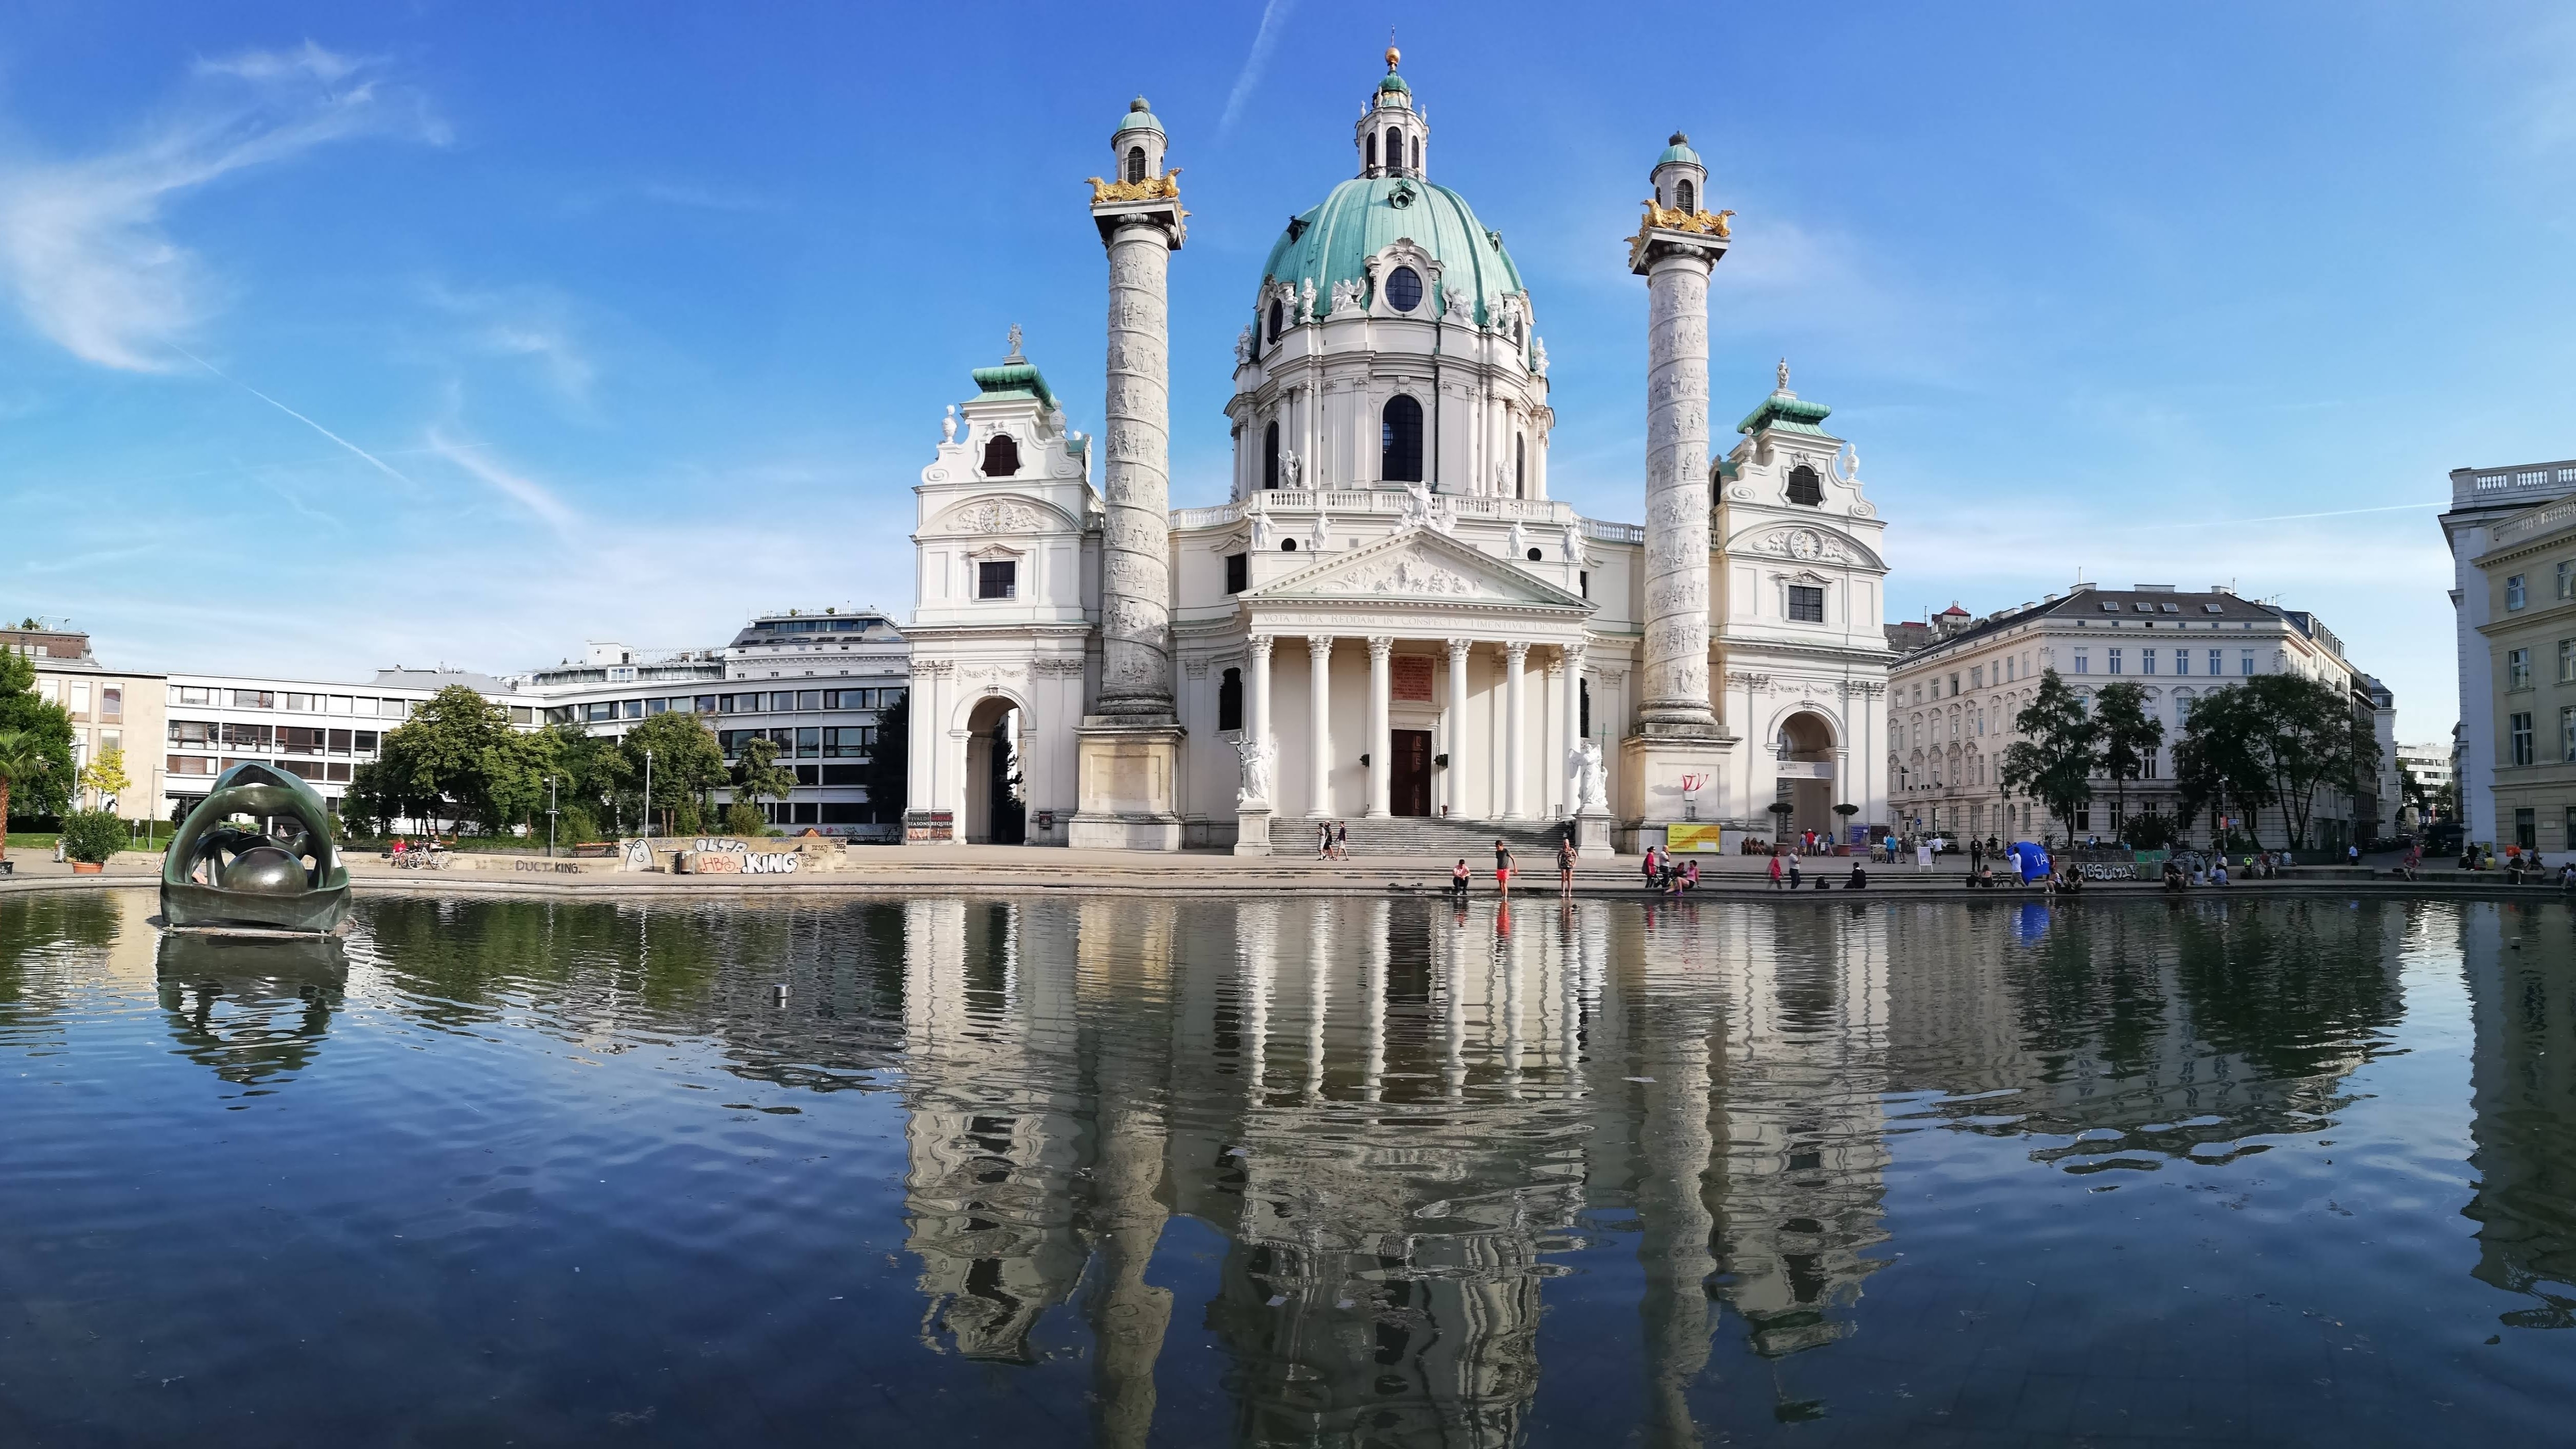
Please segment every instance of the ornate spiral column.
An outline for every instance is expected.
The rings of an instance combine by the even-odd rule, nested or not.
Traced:
[[[1660,248],[1646,267],[1650,293],[1645,602],[1642,721],[1647,734],[1714,735],[1717,725],[1709,694],[1710,504],[1708,489],[1709,404],[1707,287],[1713,259],[1703,248],[1677,245]]]
[[[1112,718],[1161,723],[1173,717],[1169,631],[1168,520],[1169,399],[1167,271],[1169,254],[1180,241],[1157,217],[1122,220],[1108,238],[1109,309],[1103,444],[1105,514],[1101,617],[1104,663],[1097,713]]]

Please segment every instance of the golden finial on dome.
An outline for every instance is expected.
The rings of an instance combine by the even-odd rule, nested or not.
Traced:
[[[1400,51],[1392,43],[1385,52],[1385,59],[1390,74],[1395,71],[1400,61]]]

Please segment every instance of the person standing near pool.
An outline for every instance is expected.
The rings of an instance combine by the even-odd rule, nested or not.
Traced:
[[[1498,838],[1494,841],[1495,865],[1498,893],[1507,896],[1514,867],[1514,860],[1504,840]]]
[[[1570,834],[1560,840],[1557,850],[1557,864],[1560,875],[1560,894],[1569,897],[1573,894],[1574,874],[1579,853]]]

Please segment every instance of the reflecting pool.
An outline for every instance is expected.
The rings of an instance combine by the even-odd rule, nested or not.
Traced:
[[[2302,899],[2017,903],[1444,906],[1419,899],[813,901],[695,906],[364,898],[346,945],[295,952],[160,936],[148,891],[0,896],[0,1443],[14,1445],[1758,1444],[2565,1441],[2576,1304],[2576,922],[2563,907]]]

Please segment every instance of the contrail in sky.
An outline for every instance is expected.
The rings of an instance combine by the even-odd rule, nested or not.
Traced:
[[[1221,117],[1219,131],[1221,137],[1230,133],[1242,109],[1260,80],[1281,28],[1294,4],[1294,0],[1267,0],[1252,47],[1233,87]]]
[[[407,486],[418,487],[409,478],[379,458],[327,429],[317,422],[272,397],[225,373],[183,347],[170,343],[173,349],[221,379],[231,383],[303,423],[334,443]]]
[[[2431,502],[2255,517],[2214,519],[2188,523],[2145,526],[2138,531],[2152,531],[2234,525],[2259,522],[2292,521],[2432,508],[2445,508],[2450,506],[2447,501]]]

